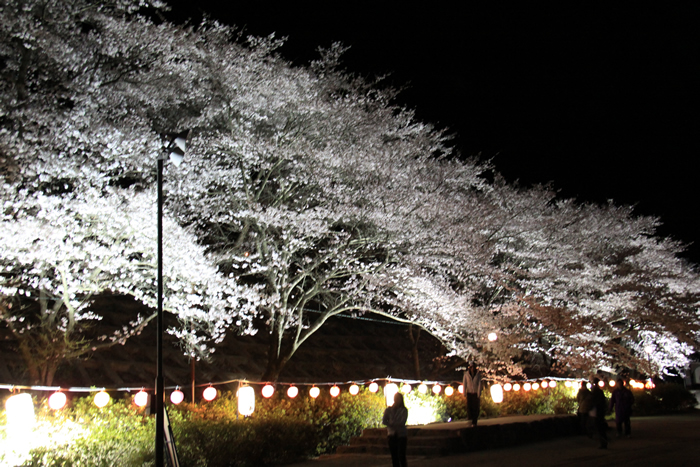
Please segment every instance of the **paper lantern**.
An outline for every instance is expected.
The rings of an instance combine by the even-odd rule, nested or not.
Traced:
[[[401,389],[400,389],[403,394],[407,394],[411,392],[412,388],[410,384],[404,383],[401,387]]]
[[[520,384],[516,383],[512,386],[513,391],[517,392],[517,390],[518,392],[521,388]]]
[[[67,400],[66,395],[62,392],[59,391],[54,393],[49,397],[48,402],[49,407],[54,410],[59,410],[63,408],[66,404]]]
[[[571,388],[572,384],[571,382],[567,380],[564,384],[565,384],[565,387],[569,388],[570,386]]]
[[[513,387],[511,383],[505,383],[503,387],[504,391],[511,391],[511,390]]]
[[[250,416],[254,412],[255,404],[255,394],[254,389],[250,386],[244,386],[239,388],[237,392],[238,402],[238,411],[241,415],[246,416]]]
[[[270,384],[266,384],[262,389],[262,396],[266,398],[271,398],[274,393],[274,388],[275,387]]]
[[[340,393],[340,388],[336,385],[334,385],[330,390],[330,395],[333,397],[337,397]]]
[[[523,384],[523,390],[526,391],[530,391],[532,387],[531,383],[527,382]]]
[[[556,387],[557,384],[556,381],[549,381],[549,387],[552,388]]]
[[[384,393],[386,401],[386,405],[389,407],[393,406],[394,402],[394,397],[395,395],[398,391],[398,386],[394,383],[388,383],[384,388]]]
[[[435,384],[432,388],[432,392],[436,395],[437,395],[441,392],[442,388],[439,384]]]
[[[603,388],[605,385],[604,381],[600,380],[599,382],[598,380],[598,386],[601,388]]]
[[[298,388],[295,386],[290,386],[287,391],[287,396],[290,398],[295,398],[298,394]]]
[[[427,394],[428,390],[428,388],[426,384],[425,383],[421,383],[418,388],[418,391],[423,394]]]
[[[354,384],[350,386],[349,391],[351,395],[357,395],[359,392],[359,386],[356,384]]]
[[[203,398],[208,401],[210,401],[214,400],[217,396],[217,390],[213,387],[211,386],[206,388],[203,392]]]
[[[533,390],[538,390],[540,387],[539,383],[535,382],[536,383],[532,383],[531,388]]]
[[[5,403],[7,424],[6,433],[15,435],[21,432],[25,432],[32,429],[35,422],[35,417],[33,401],[31,395],[27,393],[22,393],[11,396]]]
[[[318,397],[320,394],[320,390],[319,388],[314,386],[314,387],[311,388],[309,392],[310,397],[314,398],[314,399]]]
[[[110,401],[111,399],[108,393],[107,393],[103,390],[95,394],[94,399],[94,403],[97,407],[102,408],[106,406]]]
[[[134,397],[134,403],[139,407],[145,407],[148,403],[148,395],[145,391],[141,390]]]
[[[548,381],[544,381],[541,383],[541,387],[543,388],[547,388],[549,387],[549,383]]]
[[[490,391],[492,399],[494,403],[499,403],[503,402],[503,389],[501,385],[499,384],[495,384],[490,387]]]
[[[177,405],[183,402],[184,398],[184,393],[178,389],[177,389],[171,393],[170,399],[173,404]]]
[[[445,389],[445,395],[448,396],[448,397],[453,395],[454,393],[454,388],[451,386],[447,386]]]
[[[616,384],[617,383],[613,380],[610,380],[609,383],[610,387],[614,387]]]
[[[369,386],[369,390],[370,392],[375,393],[377,392],[379,387],[377,383],[376,382],[372,382]]]

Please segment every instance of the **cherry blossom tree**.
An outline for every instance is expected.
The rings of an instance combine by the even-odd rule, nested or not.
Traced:
[[[655,237],[656,220],[633,215],[629,207],[587,205],[560,199],[547,187],[523,188],[505,183],[488,163],[455,155],[445,134],[395,104],[395,90],[341,71],[342,46],[334,45],[307,67],[293,67],[275,54],[281,42],[273,37],[243,39],[234,29],[206,21],[196,27],[180,27],[145,16],[164,7],[160,2],[10,1],[2,4],[0,156],[2,160],[2,191],[0,307],[4,324],[15,334],[32,379],[49,383],[61,361],[126,339],[143,328],[154,316],[134,316],[130,325],[110,335],[94,336],[89,325],[102,317],[92,300],[102,294],[128,295],[152,308],[155,302],[155,159],[162,150],[164,134],[191,130],[186,165],[165,168],[165,307],[179,319],[171,330],[189,356],[207,356],[228,332],[251,333],[260,322],[270,342],[265,380],[275,380],[298,348],[331,317],[338,314],[379,313],[429,330],[462,358],[478,360],[494,373],[530,371],[535,357],[551,367],[582,373],[598,368],[635,368],[652,374],[683,365],[698,344],[698,272],[678,258],[680,244]],[[497,342],[486,342],[488,332],[499,333]]]

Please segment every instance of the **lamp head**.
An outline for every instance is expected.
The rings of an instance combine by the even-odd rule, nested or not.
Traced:
[[[187,130],[170,137],[170,142],[165,149],[168,155],[169,160],[176,166],[179,166],[183,161],[186,150],[186,144],[187,138],[189,134],[189,130]]]

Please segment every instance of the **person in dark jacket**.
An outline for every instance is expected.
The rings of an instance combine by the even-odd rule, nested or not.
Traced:
[[[387,426],[388,442],[391,454],[393,467],[407,467],[406,455],[407,447],[407,432],[406,423],[408,415],[408,411],[404,403],[403,394],[397,392],[394,397],[394,404],[386,408],[383,417],[382,423]]]
[[[605,420],[605,416],[607,411],[607,400],[604,393],[599,385],[600,379],[596,377],[592,382],[591,396],[593,411],[595,411],[594,420],[594,424],[599,436],[600,446],[601,449],[606,449],[608,444],[607,435],[607,424]]]
[[[610,400],[610,404],[609,409],[611,413],[614,408],[616,421],[617,437],[621,437],[623,434],[623,425],[624,427],[624,435],[628,438],[631,434],[630,418],[634,401],[634,396],[622,378],[618,378],[616,388],[612,393]]]

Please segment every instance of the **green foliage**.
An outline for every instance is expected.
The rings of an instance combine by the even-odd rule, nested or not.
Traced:
[[[523,390],[504,392],[504,401],[498,404],[494,403],[488,389],[483,391],[480,398],[480,418],[491,418],[510,415],[551,414],[560,414],[575,413],[576,409],[575,393],[561,384],[556,387],[527,392]],[[454,420],[467,419],[467,413],[466,398],[459,393],[454,396],[445,398],[446,417]]]
[[[37,418],[40,422],[38,430],[47,425],[59,428],[51,433],[43,432],[39,436],[46,437],[44,445],[33,450],[30,459],[23,466],[67,466],[78,465],[102,467],[110,467],[116,465],[148,465],[154,462],[154,419],[144,415],[144,410],[137,408],[131,404],[130,398],[111,402],[105,407],[101,409],[95,406],[91,397],[77,399],[69,406],[58,412],[49,410],[46,403],[40,403]]]
[[[224,393],[214,401],[197,405],[183,404],[168,408],[181,465],[197,467],[258,466],[288,464],[321,454],[333,452],[338,446],[346,444],[366,428],[379,427],[385,406],[384,397],[363,389],[356,397],[344,392],[335,399],[325,391],[315,400],[304,394],[292,400],[279,390],[271,399],[257,398],[254,415],[245,418],[238,415],[235,393]],[[97,408],[90,397],[74,399],[65,409],[55,412],[47,409],[45,401],[39,404],[36,448],[30,454],[30,459],[22,466],[106,466],[119,465],[150,466],[154,460],[154,418],[132,405],[130,398],[114,401],[102,409]],[[560,385],[554,388],[504,393],[504,401],[500,404],[494,404],[487,389],[481,396],[481,418],[513,415],[574,413],[576,409],[575,391]],[[649,415],[683,410],[695,405],[695,398],[682,385],[660,384],[653,390],[635,391],[634,415]],[[404,397],[410,411],[425,410],[436,421],[467,419],[466,402],[464,395],[436,396],[414,391]]]

